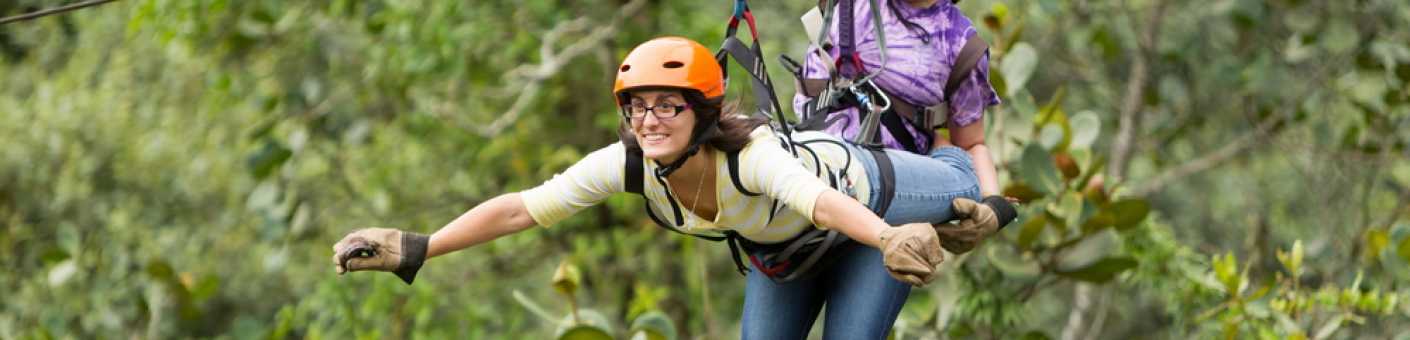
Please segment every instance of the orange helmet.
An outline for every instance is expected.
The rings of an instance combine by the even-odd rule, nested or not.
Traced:
[[[620,105],[624,91],[642,87],[669,87],[689,89],[700,91],[707,99],[717,98],[724,94],[723,71],[712,53],[704,46],[694,41],[679,37],[661,37],[646,42],[633,49],[626,57],[619,67],[613,91]]]

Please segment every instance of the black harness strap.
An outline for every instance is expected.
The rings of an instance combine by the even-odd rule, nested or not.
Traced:
[[[645,199],[643,205],[648,215],[657,226],[677,233],[714,242],[725,241],[731,249],[731,254],[737,268],[741,274],[746,274],[748,270],[739,253],[739,240],[743,238],[734,231],[725,231],[722,236],[701,235],[686,232],[665,221],[655,213],[644,193],[644,162],[641,154],[627,150],[624,165],[624,183],[625,191],[640,196]],[[683,222],[683,217],[667,191],[667,197],[672,200],[672,206],[675,210],[678,225]],[[729,153],[736,158],[738,153]],[[738,187],[743,193],[743,186]],[[736,179],[735,184],[739,185]],[[737,177],[732,174],[732,178]]]
[[[875,198],[879,204],[874,211],[879,216],[884,217],[890,206],[895,190],[895,176],[893,164],[883,150],[877,149],[868,149],[872,154],[877,164],[880,177],[882,183],[874,183],[871,185],[880,185],[880,197]]]
[[[988,48],[988,44],[976,34],[972,34],[966,37],[967,41],[959,53],[952,67],[944,89],[945,100],[950,101],[963,81],[969,78],[972,73],[974,72],[978,62]]]
[[[727,152],[727,166],[731,181],[738,191],[747,196],[758,196],[762,194],[756,193],[748,190],[743,186],[739,178],[739,152]]]
[[[989,47],[987,43],[980,37],[976,34],[967,35],[967,40],[953,64],[945,86],[943,89],[944,99],[947,103],[951,103],[959,88],[964,82],[969,79],[974,72],[981,57],[985,55]],[[924,125],[929,125],[931,129],[941,127],[932,122],[933,114],[927,114]]]
[[[916,144],[916,140],[913,134],[906,127],[902,117],[894,110],[887,112],[881,112],[881,122],[890,133],[892,137],[908,151],[919,154],[923,154],[926,150],[922,150]],[[881,135],[877,134],[879,140]],[[900,99],[892,99],[898,101]]]
[[[641,152],[626,151],[626,158],[624,164],[625,175],[624,178],[624,187],[626,192],[644,196],[643,187],[644,173],[644,166]]]

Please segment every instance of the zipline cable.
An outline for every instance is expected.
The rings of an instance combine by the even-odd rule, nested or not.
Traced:
[[[118,0],[91,0],[58,7],[33,12],[4,18],[0,18],[0,25],[15,22],[33,19],[41,17],[75,10],[115,1]]]

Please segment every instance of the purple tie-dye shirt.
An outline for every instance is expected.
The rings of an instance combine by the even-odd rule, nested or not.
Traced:
[[[1000,100],[989,83],[989,57],[987,51],[979,60],[972,75],[959,86],[952,101],[944,98],[943,89],[955,60],[969,37],[976,37],[976,29],[960,10],[948,1],[941,0],[928,8],[918,9],[903,1],[897,0],[879,0],[887,50],[887,64],[881,74],[874,78],[874,82],[896,97],[921,107],[928,107],[946,103],[949,113],[948,126],[965,126],[980,120],[985,107],[999,104]],[[854,2],[853,30],[854,50],[858,52],[866,70],[870,71],[880,67],[880,48],[873,31],[870,1],[858,0]],[[836,45],[840,42],[836,14],[828,29],[833,46],[828,52],[833,57],[824,61],[810,48],[802,71],[805,78],[827,78],[827,69],[824,63],[832,65],[840,50]],[[851,139],[856,135],[859,127],[856,108],[852,108],[834,114],[844,115],[839,123],[828,127],[825,132]],[[931,142],[911,126],[907,125],[916,140],[918,150],[929,150]],[[924,41],[920,33],[907,27],[895,16],[897,12],[926,32],[929,42]],[[879,130],[884,145],[900,149],[898,142],[884,128]],[[809,98],[799,90],[793,101],[795,112],[802,112],[803,106]],[[888,6],[893,1],[898,11],[893,12]]]

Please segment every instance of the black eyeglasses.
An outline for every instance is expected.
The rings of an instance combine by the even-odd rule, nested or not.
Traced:
[[[654,106],[650,106],[640,103],[633,103],[625,107],[625,111],[628,117],[632,119],[643,119],[648,112],[649,112],[658,119],[663,120],[673,118],[677,116],[683,111],[689,108],[689,105],[676,105],[668,103],[659,103]]]

